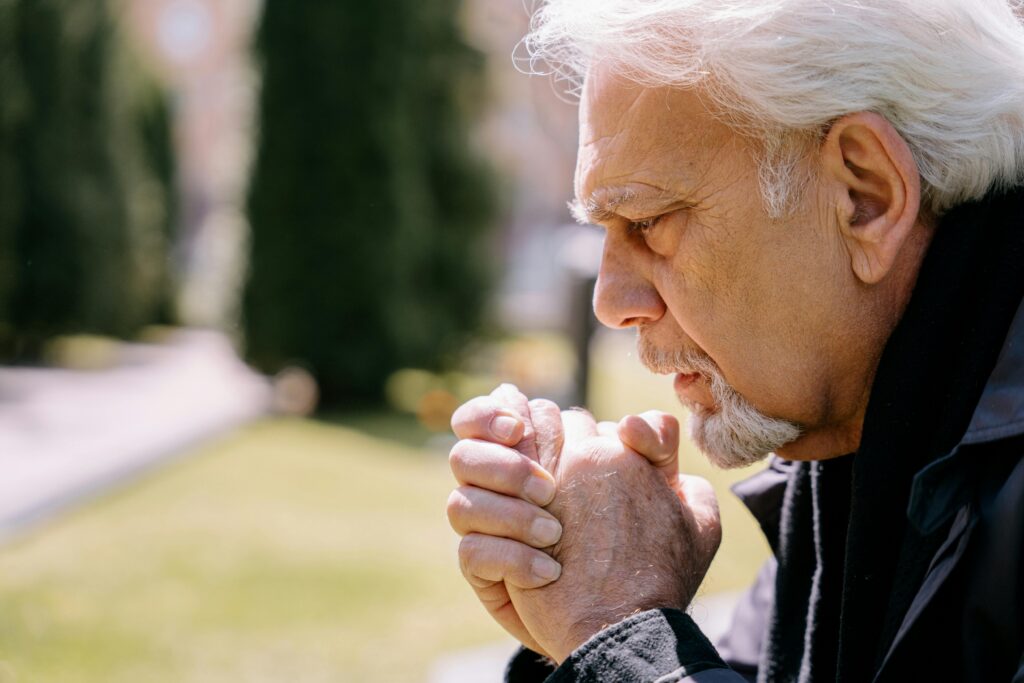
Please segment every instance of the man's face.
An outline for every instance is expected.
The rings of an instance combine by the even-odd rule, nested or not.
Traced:
[[[759,188],[756,143],[729,128],[707,108],[696,90],[642,88],[599,70],[587,77],[581,104],[581,134],[576,180],[578,202],[607,232],[595,297],[595,312],[604,325],[638,328],[642,355],[656,371],[676,373],[675,386],[680,399],[695,415],[698,446],[715,449],[699,432],[723,412],[723,384],[756,416],[769,421],[752,429],[777,428],[766,447],[786,457],[817,458],[843,454],[855,448],[877,356],[890,328],[876,324],[877,308],[868,307],[822,188],[812,180],[788,217],[775,221],[766,214]],[[722,465],[739,464],[766,453],[737,455],[709,453]],[[710,368],[720,371],[718,389]]]

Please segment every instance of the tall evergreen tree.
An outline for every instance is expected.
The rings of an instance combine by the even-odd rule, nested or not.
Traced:
[[[18,132],[24,125],[27,112],[26,94],[17,47],[16,16],[15,0],[0,0],[0,92],[4,93],[0,101],[0,340],[13,338],[13,323],[11,317],[12,300],[14,294],[17,259],[15,253],[16,229],[22,214],[21,180],[19,172],[19,161],[14,144]]]
[[[130,336],[142,326],[159,320],[166,309],[166,232],[172,198],[168,180],[161,176],[160,157],[148,144],[169,145],[169,137],[154,130],[167,125],[161,93],[141,74],[120,37],[106,0],[0,0],[0,81],[5,95],[0,101],[0,356],[32,360],[48,338],[58,334],[88,332],[120,336]]]
[[[266,1],[257,43],[262,79],[259,144],[248,203],[252,230],[251,270],[243,307],[249,358],[271,372],[292,361],[307,364],[320,382],[322,398],[329,403],[378,399],[386,376],[399,366],[438,367],[478,325],[485,296],[488,267],[485,240],[492,214],[491,181],[486,167],[470,151],[468,130],[482,96],[483,57],[464,42],[457,27],[458,0],[384,0],[357,3]]]

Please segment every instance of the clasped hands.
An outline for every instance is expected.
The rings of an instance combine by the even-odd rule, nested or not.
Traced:
[[[689,605],[719,545],[721,533],[716,499],[708,481],[678,473],[679,422],[669,415],[654,411],[624,418],[618,423],[597,423],[583,410],[562,411],[549,400],[529,400],[512,385],[502,385],[488,396],[470,400],[456,411],[451,422],[459,442],[451,449],[450,464],[459,485],[449,497],[447,511],[451,525],[462,538],[459,550],[460,569],[489,613],[523,645],[560,663],[598,631],[640,611],[664,607],[684,609]]]

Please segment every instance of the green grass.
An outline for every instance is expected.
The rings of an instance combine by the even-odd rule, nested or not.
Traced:
[[[502,634],[464,588],[455,563],[456,539],[445,523],[443,506],[451,484],[444,455],[413,450],[348,429],[301,421],[272,421],[251,427],[122,492],[99,501],[0,551],[0,681],[124,682],[133,681],[422,681],[432,659],[442,652],[495,640]]]
[[[446,652],[503,638],[463,583],[455,559],[457,540],[446,524],[443,507],[452,483],[443,452],[422,447],[430,435],[407,419],[367,414],[339,416],[333,425],[296,420],[269,420],[212,444],[141,481],[67,515],[0,550],[0,682],[125,683],[384,681],[423,682],[432,660]],[[768,550],[751,519],[725,488],[743,474],[712,471],[701,456],[688,449],[683,455],[683,469],[711,478],[720,494],[726,538],[703,589],[708,593],[739,589],[748,583]],[[678,410],[665,379],[648,376],[625,354],[629,344],[596,349],[602,361],[594,376],[595,413],[611,418],[653,407]]]

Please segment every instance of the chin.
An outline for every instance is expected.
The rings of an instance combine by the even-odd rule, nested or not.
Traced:
[[[799,438],[801,434],[800,427],[786,420],[765,416],[755,411],[739,416],[723,410],[713,411],[703,408],[692,411],[688,423],[690,438],[713,465],[721,469],[732,469],[745,467],[759,462],[772,453]]]

